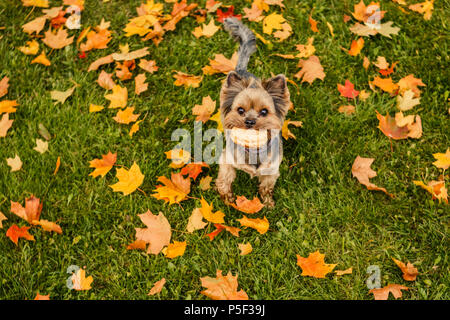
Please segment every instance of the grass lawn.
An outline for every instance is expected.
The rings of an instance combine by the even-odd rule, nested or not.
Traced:
[[[238,47],[222,29],[211,38],[195,38],[191,33],[198,24],[193,16],[184,17],[173,31],[167,32],[158,47],[138,36],[126,37],[123,29],[143,1],[137,0],[86,1],[82,17],[82,28],[98,25],[103,17],[112,24],[113,38],[107,49],[89,51],[86,59],[80,59],[76,43],[52,52],[40,41],[52,65],[29,64],[34,57],[24,55],[17,49],[31,39],[20,27],[42,13],[39,8],[24,7],[18,0],[1,0],[0,6],[0,78],[10,77],[9,93],[1,99],[18,100],[17,112],[10,115],[14,122],[6,137],[0,139],[0,209],[7,217],[0,232],[0,299],[33,299],[37,292],[50,295],[51,299],[203,299],[200,277],[215,276],[217,269],[239,275],[239,285],[251,299],[374,299],[366,286],[368,265],[378,265],[381,270],[381,284],[399,283],[409,287],[401,299],[449,299],[449,205],[432,199],[431,195],[411,182],[438,180],[444,171],[433,166],[433,153],[444,153],[450,145],[449,88],[449,0],[436,0],[431,20],[424,20],[423,15],[407,10],[405,14],[394,1],[381,0],[381,9],[387,11],[383,21],[391,21],[402,30],[390,39],[379,35],[367,38],[360,55],[353,57],[344,51],[357,36],[348,30],[355,21],[344,23],[343,14],[351,15],[356,0],[301,1],[285,0],[285,11],[271,5],[270,12],[282,12],[294,31],[287,40],[280,42],[270,36],[272,48],[258,41],[258,50],[250,59],[249,71],[263,77],[283,73],[298,84],[298,89],[289,83],[294,110],[286,118],[303,122],[303,128],[290,128],[297,138],[285,141],[283,161],[274,196],[277,205],[271,211],[265,208],[253,217],[266,216],[270,223],[269,231],[262,235],[250,228],[242,230],[238,239],[226,231],[212,241],[203,236],[215,229],[212,225],[191,234],[186,232],[188,218],[201,201],[190,199],[171,206],[151,196],[160,176],[170,177],[172,170],[164,153],[177,145],[171,139],[171,132],[179,127],[194,131],[193,106],[209,95],[217,101],[224,74],[206,75],[198,89],[174,86],[173,70],[199,75],[215,54],[221,53],[229,58]],[[129,90],[128,106],[135,106],[143,121],[140,130],[131,139],[128,134],[130,126],[120,125],[112,119],[118,110],[105,109],[97,113],[89,113],[90,103],[106,106],[105,90],[96,83],[99,72],[87,72],[89,63],[117,50],[127,42],[133,51],[149,45],[149,59],[156,60],[159,71],[146,75],[149,89],[140,95],[134,94],[134,81],[115,81]],[[423,137],[391,142],[379,129],[375,110],[395,115],[396,98],[387,93],[370,91],[368,81],[379,75],[373,64],[367,71],[362,66],[364,55],[374,62],[379,55],[398,64],[391,77],[396,81],[410,74],[424,81],[420,104],[412,110],[422,118]],[[135,227],[144,227],[137,215],[148,211],[164,213],[173,228],[172,240],[188,242],[184,256],[173,259],[125,248],[135,239]],[[28,224],[10,212],[10,201],[24,202],[32,194],[44,201],[41,218],[56,222],[64,229],[61,235],[31,228],[35,241],[20,239],[17,246],[4,234],[12,224],[23,226]],[[141,190],[126,196],[108,187],[117,182],[115,166],[104,178],[91,178],[89,161],[109,152],[117,152],[117,163],[128,168],[136,161],[145,177]],[[294,53],[296,44],[305,44],[311,35],[326,76],[310,85],[293,78],[299,69],[296,60],[289,60],[273,55],[277,53]],[[317,250],[325,254],[325,262],[336,264],[338,271],[353,267],[353,274],[339,277],[332,273],[324,279],[300,276],[302,271],[296,263],[296,255],[306,256]],[[382,192],[368,190],[351,175],[351,166],[358,155],[375,160],[371,167],[379,174],[370,181],[396,195],[392,199]],[[238,227],[242,213],[224,204],[214,190],[201,191],[196,180],[192,185],[191,197],[204,198],[225,213],[226,224]],[[66,269],[71,265],[86,266],[86,274],[93,277],[92,289],[87,291],[68,290]],[[252,198],[257,195],[257,180],[240,171],[234,184],[234,193]],[[349,79],[358,89],[372,92],[367,100],[349,101],[338,93],[337,84]],[[412,262],[421,273],[415,282],[406,282],[391,258]],[[33,150],[41,122],[51,134],[48,152],[41,154]],[[52,90],[65,91],[73,85],[70,78],[79,85],[64,104],[54,104],[49,95]],[[5,159],[19,155],[24,164],[20,171],[11,173]],[[164,277],[168,281],[159,295],[147,296],[154,283]],[[347,104],[356,105],[356,114],[348,117],[338,112],[338,107]],[[249,1],[226,0],[224,4],[235,4],[237,14],[250,5]],[[238,243],[252,243],[253,253],[240,257]],[[314,33],[307,22],[312,9],[321,33]],[[217,177],[218,165],[212,165],[201,176]],[[262,24],[243,19],[254,30],[262,35]],[[61,159],[60,171],[53,176],[58,155]],[[113,73],[114,63],[100,68]],[[335,36],[331,37],[326,21],[333,26]],[[216,122],[208,121],[204,127],[215,128]],[[61,0],[50,0],[51,6],[61,5]],[[165,3],[165,12],[171,12],[172,4]],[[76,40],[81,30],[71,30]],[[199,7],[205,8],[205,0],[199,0]],[[445,179],[449,187],[448,169]]]

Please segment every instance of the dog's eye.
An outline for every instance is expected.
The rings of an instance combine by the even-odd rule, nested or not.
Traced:
[[[264,108],[264,109],[261,110],[260,113],[261,116],[266,116],[268,114],[268,110]]]
[[[237,110],[239,114],[242,114],[240,115],[244,114],[245,110],[243,109],[245,108],[239,107]]]

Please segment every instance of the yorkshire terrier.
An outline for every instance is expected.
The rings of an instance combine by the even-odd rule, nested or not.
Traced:
[[[225,28],[235,40],[240,43],[238,54],[238,60],[235,70],[228,73],[227,77],[222,86],[220,94],[220,105],[221,119],[227,138],[227,146],[221,154],[219,162],[219,173],[216,182],[216,188],[224,202],[233,203],[235,199],[232,189],[232,184],[236,176],[236,168],[248,173],[252,177],[257,176],[259,180],[259,193],[265,205],[270,208],[274,206],[273,191],[279,175],[279,166],[282,160],[281,131],[285,117],[290,105],[290,96],[285,76],[281,74],[266,80],[262,80],[246,70],[250,57],[256,50],[256,41],[254,33],[235,18],[227,18],[224,22]],[[238,135],[245,136],[245,132],[253,133],[257,131],[267,133],[268,138],[264,140],[264,144],[256,148],[244,147],[235,144],[236,139],[230,141],[230,132],[237,128]]]

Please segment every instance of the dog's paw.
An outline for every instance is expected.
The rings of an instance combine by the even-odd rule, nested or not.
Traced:
[[[273,196],[268,195],[264,197],[263,198],[263,202],[264,206],[265,206],[270,209],[274,208],[275,204],[275,202],[272,197]]]
[[[230,205],[235,202],[235,195],[231,192],[224,194],[220,194],[221,199],[223,200],[226,205]]]

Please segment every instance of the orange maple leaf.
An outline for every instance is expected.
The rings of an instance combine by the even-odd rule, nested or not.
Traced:
[[[403,297],[402,296],[402,291],[400,290],[408,290],[409,288],[405,286],[397,284],[390,284],[382,288],[378,288],[372,289],[368,292],[373,293],[375,300],[387,300],[389,296],[389,293],[392,293],[395,299]]]
[[[332,271],[335,268],[336,264],[325,264],[324,259],[326,254],[322,254],[318,251],[309,254],[308,258],[304,258],[297,254],[297,264],[302,270],[302,276],[309,276],[317,278],[325,278],[325,275]]]
[[[74,38],[74,36],[68,38],[68,34],[66,29],[60,29],[59,28],[56,34],[52,33],[49,29],[46,33],[45,31],[45,36],[42,40],[45,44],[53,49],[60,49],[72,43]]]
[[[240,211],[244,212],[248,214],[251,214],[259,212],[264,206],[260,201],[258,197],[254,197],[251,201],[244,196],[237,196],[236,202],[231,204],[234,208]]]
[[[158,215],[153,215],[149,209],[146,213],[138,215],[141,220],[146,226],[146,228],[135,228],[136,232],[136,238],[138,241],[142,241],[149,244],[147,251],[147,253],[154,254],[159,254],[164,247],[170,245],[171,233],[171,227],[167,219],[161,211]]]
[[[395,197],[392,194],[388,193],[386,189],[377,186],[369,181],[369,179],[374,177],[378,174],[370,168],[371,165],[375,159],[373,158],[363,158],[358,155],[354,162],[352,166],[352,175],[357,178],[360,183],[366,186],[368,190],[375,190],[382,191],[391,197]]]
[[[417,276],[419,273],[417,269],[418,268],[413,267],[415,266],[409,262],[405,265],[403,262],[398,260],[394,258],[391,259],[395,262],[395,263],[401,270],[403,273],[403,279],[407,281],[415,281]]]
[[[183,175],[187,175],[194,180],[196,180],[196,179],[201,172],[203,167],[209,167],[209,165],[203,162],[199,163],[190,163],[185,166],[185,168],[184,166],[180,172]]]
[[[265,216],[263,219],[255,218],[256,219],[247,218],[244,214],[243,218],[236,220],[243,226],[252,228],[256,230],[261,234],[263,234],[267,232],[269,228],[269,222]]]
[[[114,153],[114,154],[109,151],[107,155],[102,155],[102,159],[95,159],[90,161],[90,166],[91,168],[95,168],[95,170],[88,175],[95,177],[94,178],[100,175],[103,177],[110,171],[116,162],[117,158],[117,153]]]
[[[182,86],[182,85],[186,88],[191,87],[195,88],[199,87],[200,84],[203,78],[204,77],[200,76],[190,75],[179,71],[175,71],[178,73],[173,75],[173,76],[176,80],[175,79],[174,85],[178,86]]]
[[[18,244],[18,240],[19,238],[23,238],[30,241],[34,241],[35,240],[33,236],[32,235],[28,233],[28,229],[32,228],[30,227],[24,226],[19,228],[16,224],[14,224],[6,231],[6,236],[17,245]]]
[[[230,272],[224,277],[221,270],[217,270],[216,274],[216,278],[208,277],[209,276],[200,278],[201,285],[207,289],[200,293],[214,300],[248,300],[248,296],[244,290],[237,291],[238,287],[238,280],[237,282],[238,275],[234,276]]]
[[[151,195],[157,199],[165,200],[165,202],[169,202],[169,204],[178,203],[186,199],[188,194],[190,193],[190,178],[184,179],[181,173],[171,174],[171,180],[163,176],[158,177],[158,181],[163,183],[165,186],[158,185],[154,191],[157,193]]]

